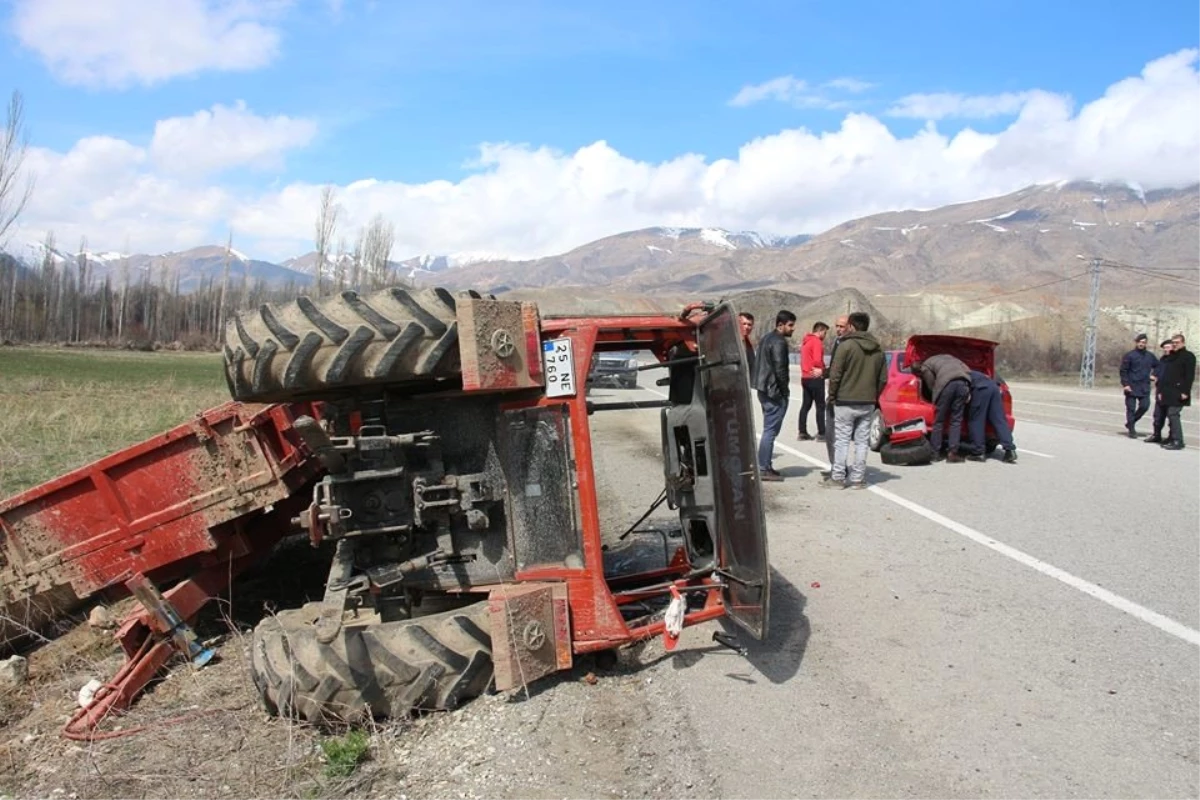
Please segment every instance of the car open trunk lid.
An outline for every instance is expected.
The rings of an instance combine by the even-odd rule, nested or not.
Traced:
[[[965,363],[970,369],[978,371],[995,378],[995,354],[997,342],[979,338],[938,334],[919,334],[909,337],[906,347],[904,363],[909,366],[916,361],[923,360],[933,355],[946,354],[956,357]]]

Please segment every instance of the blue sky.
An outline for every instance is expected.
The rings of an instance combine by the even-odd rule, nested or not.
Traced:
[[[237,2],[206,0],[19,0],[5,4],[0,90],[23,92],[39,190],[23,222],[23,236],[54,230],[140,251],[222,240],[226,228],[271,258],[305,249],[319,185],[334,184],[343,194],[347,233],[378,212],[398,226],[398,253],[473,251],[536,256],[640,224],[688,224],[812,231],[863,212],[960,200],[1060,177],[1118,177],[1156,185],[1193,182],[1200,171],[1196,68],[1200,7],[1194,0],[1133,3],[784,2],[604,3],[316,0]],[[1076,163],[1017,156],[1048,126],[1088,150],[1080,112],[1151,63],[1175,55],[1171,74],[1143,81],[1134,114],[1115,102],[1096,106],[1123,150]],[[1146,140],[1147,128],[1183,125],[1164,142]],[[68,180],[111,201],[81,199],[61,184]],[[874,171],[846,173],[845,160],[876,164]],[[912,173],[884,169],[888,157],[913,164]],[[164,120],[176,120],[174,140],[155,134]],[[934,149],[920,134],[932,124],[942,145]],[[508,144],[480,164],[483,143]],[[916,175],[924,185],[906,192]]]

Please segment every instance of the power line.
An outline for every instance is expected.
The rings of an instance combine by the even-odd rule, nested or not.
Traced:
[[[1089,269],[1076,274],[1006,292],[984,295],[972,298],[940,302],[941,306],[978,302],[984,302],[999,298],[1010,296],[1062,283],[1073,281],[1090,273]],[[914,304],[887,304],[883,305],[872,303],[873,307],[880,309],[907,309],[912,308]],[[923,292],[939,288],[932,286],[928,286],[918,291]]]
[[[1132,273],[1138,275],[1164,281],[1186,285],[1200,287],[1200,282],[1180,277],[1175,275],[1161,274],[1154,271],[1143,268],[1112,263],[1105,263],[1101,266],[1112,269],[1116,269]]]

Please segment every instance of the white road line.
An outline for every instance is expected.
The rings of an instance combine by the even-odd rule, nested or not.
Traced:
[[[1058,408],[1065,409],[1069,411],[1084,411],[1085,414],[1107,414],[1110,416],[1117,416],[1124,417],[1124,411],[1110,411],[1100,408],[1085,408],[1080,405],[1062,405],[1059,403],[1039,403],[1036,401],[1027,401],[1027,399],[1019,399],[1013,398],[1013,405],[1041,405],[1045,408]]]
[[[1037,571],[1042,573],[1154,626],[1193,645],[1200,646],[1200,631],[1191,629],[1176,621],[1142,606],[1014,548],[881,487],[872,484],[868,490],[929,520]],[[829,464],[778,442],[776,447],[807,462],[827,469]]]
[[[1052,459],[1056,456],[1035,451],[1022,447],[1017,448],[1019,455],[1024,455],[1026,454],[1048,459]]]
[[[1099,600],[1112,607],[1139,619],[1190,644],[1200,646],[1200,632],[1043,561],[894,493],[873,484],[868,490],[945,528]],[[830,468],[828,462],[810,456],[777,440],[775,446],[787,453],[823,469]],[[668,396],[651,388],[647,390],[664,397]]]
[[[956,533],[1099,600],[1116,609],[1131,615],[1167,633],[1194,645],[1200,646],[1200,632],[1043,561],[918,504],[877,486],[870,486],[869,490],[880,496]]]
[[[1078,389],[1060,389],[1009,381],[1010,389],[1018,389],[1021,391],[1033,391],[1074,395],[1081,396],[1095,397],[1102,396],[1108,390],[1101,388],[1092,390]],[[1116,394],[1120,394],[1119,390]]]

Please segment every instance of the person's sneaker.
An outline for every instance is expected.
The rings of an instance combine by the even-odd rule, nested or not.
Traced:
[[[1127,429],[1127,434],[1128,438],[1139,438],[1135,428],[1132,426],[1127,426],[1126,431]]]
[[[1183,443],[1172,441],[1168,441],[1161,445],[1162,449],[1167,450],[1171,450],[1176,451],[1186,449]]]
[[[1151,443],[1162,444],[1166,441],[1160,436],[1153,436],[1153,435],[1143,440],[1146,443]]]
[[[982,454],[977,454],[973,453],[966,456],[965,459],[972,462],[985,462],[987,459],[986,455]]]
[[[960,454],[956,452],[952,452],[947,454],[944,458],[947,463],[963,463],[966,459]]]
[[[824,442],[825,440],[825,434],[819,433],[814,437],[814,441],[820,442]]]
[[[802,441],[809,441],[813,439],[813,437],[805,432],[802,432],[798,434],[797,440]]]
[[[1002,460],[1003,463],[1017,463],[1017,453],[1015,449],[1005,450]]]
[[[819,485],[821,488],[830,489],[843,489],[846,485],[844,481],[836,480],[830,477],[827,477],[822,480]]]
[[[780,473],[774,471],[762,470],[760,472],[760,480],[764,482],[782,482],[784,479]]]
[[[857,490],[863,490],[867,488],[867,483],[864,481],[857,482],[848,482],[844,488],[850,489]]]
[[[947,460],[947,454],[945,453],[939,452],[932,455],[931,462],[941,462]]]

